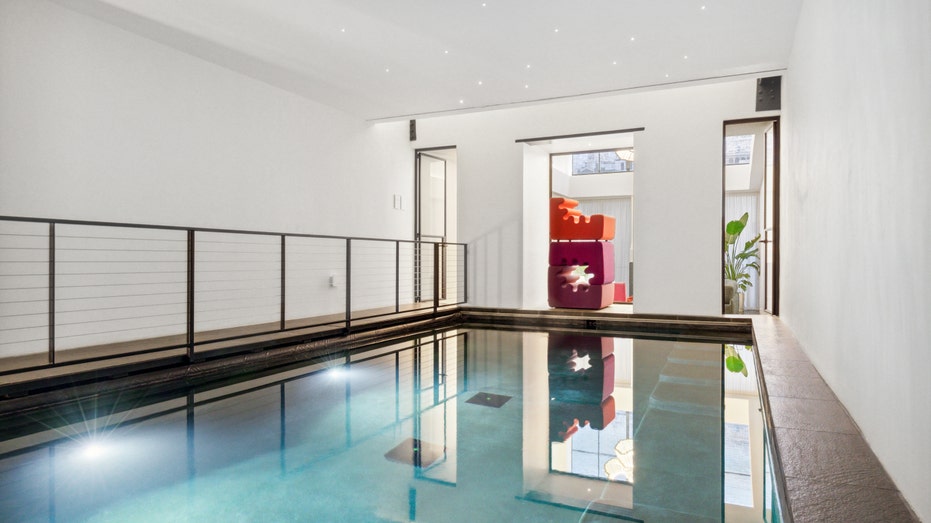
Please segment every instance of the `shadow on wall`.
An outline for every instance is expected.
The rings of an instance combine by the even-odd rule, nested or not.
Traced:
[[[519,308],[521,301],[521,280],[522,254],[520,237],[522,223],[519,215],[509,221],[507,225],[495,228],[468,242],[468,304],[474,306]]]

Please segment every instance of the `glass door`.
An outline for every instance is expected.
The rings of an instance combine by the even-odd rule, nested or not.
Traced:
[[[438,154],[432,154],[425,152],[417,152],[415,166],[415,234],[414,259],[414,286],[415,302],[429,301],[434,299],[434,260],[438,255],[441,265],[439,274],[446,274],[445,269],[442,265],[445,259],[445,244],[447,233],[447,161]],[[445,299],[445,278],[439,282],[439,299]],[[440,243],[438,250],[428,242]]]
[[[724,314],[737,314],[765,312],[775,315],[779,313],[779,116],[728,121],[724,122],[723,180],[724,198],[724,223],[726,228],[737,221],[743,221],[744,227],[732,227],[733,232],[724,236],[724,284],[722,292]]]
[[[775,190],[775,124],[764,133],[765,143],[765,155],[764,206],[763,221],[761,233],[761,268],[764,294],[763,301],[765,311],[775,315],[774,284],[774,277],[775,272],[773,264],[775,258],[774,254]]]

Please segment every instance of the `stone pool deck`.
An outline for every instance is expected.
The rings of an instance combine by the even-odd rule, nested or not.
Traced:
[[[813,366],[790,329],[776,316],[761,315],[752,317],[755,339],[758,349],[765,389],[768,395],[774,442],[781,461],[782,470],[786,483],[786,497],[789,506],[784,509],[795,523],[862,522],[915,522],[919,521],[864,439],[859,429],[846,410]]]

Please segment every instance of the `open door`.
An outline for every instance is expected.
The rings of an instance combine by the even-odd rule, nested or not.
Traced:
[[[723,299],[723,313],[728,314],[756,313],[762,311],[778,315],[779,299],[778,228],[779,206],[779,116],[729,121],[724,123],[723,174],[724,230],[732,222],[747,216],[742,232],[728,244],[728,234],[724,234],[723,262],[724,266]]]
[[[450,238],[451,233],[449,196],[450,188],[449,178],[455,176],[456,156],[456,147],[416,150],[415,167],[415,218],[414,237],[416,242],[414,246],[414,302],[430,301],[434,299],[433,283],[434,279],[434,259],[439,259],[440,267],[438,274],[445,275],[446,247],[445,242],[455,240]],[[447,280],[442,277],[438,283],[439,299],[446,299]],[[435,246],[429,243],[440,244]]]

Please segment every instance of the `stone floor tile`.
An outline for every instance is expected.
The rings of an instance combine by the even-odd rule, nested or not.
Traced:
[[[763,373],[765,378],[773,375],[805,377],[810,378],[820,378],[819,374],[813,365],[809,361],[791,360],[763,360]]]
[[[798,478],[788,477],[787,482],[788,495],[795,523],[908,523],[920,521],[908,509],[897,491],[850,485],[840,485]]]
[[[828,386],[821,378],[775,375],[769,375],[763,374],[767,392],[770,397],[784,397],[810,399],[831,400],[836,400],[836,397]]]
[[[858,429],[845,410],[838,401],[776,397],[770,397],[769,400],[773,422],[776,428],[792,428],[796,429],[853,434],[858,434]]]
[[[848,434],[776,428],[775,432],[785,475],[822,482],[855,485],[895,490],[895,486],[870,448],[859,434]]]

